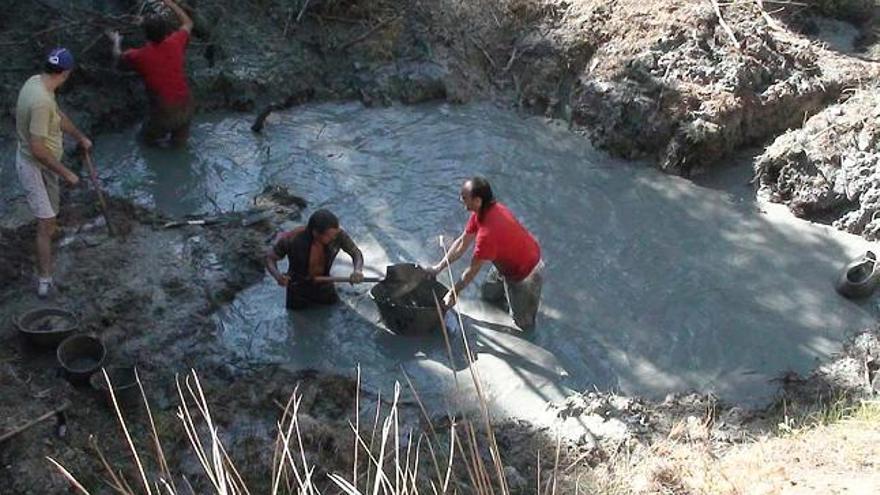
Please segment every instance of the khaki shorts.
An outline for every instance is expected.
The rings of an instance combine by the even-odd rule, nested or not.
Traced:
[[[534,328],[542,294],[544,263],[542,259],[535,267],[529,275],[523,280],[514,282],[507,279],[493,266],[481,288],[481,295],[484,300],[506,306],[517,327],[523,330],[530,330]]]
[[[23,156],[20,151],[16,153],[16,167],[20,183],[25,191],[29,208],[34,216],[39,219],[49,219],[57,216],[60,209],[60,196],[59,177],[53,172]]]

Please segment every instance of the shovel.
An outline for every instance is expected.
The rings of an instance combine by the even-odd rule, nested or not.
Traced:
[[[410,263],[399,263],[386,266],[386,275],[384,278],[374,277],[364,277],[363,283],[386,283],[393,287],[390,292],[392,298],[396,298],[415,289],[425,280],[432,278],[427,272],[417,265]],[[350,277],[318,276],[313,278],[313,282],[324,283],[348,283]]]
[[[313,281],[317,283],[350,283],[350,277],[326,276],[317,276],[312,278]],[[384,281],[384,278],[376,277],[364,277],[360,283],[375,283]]]
[[[93,186],[95,189],[99,202],[100,209],[107,225],[108,232],[111,237],[115,236],[115,231],[111,223],[108,209],[98,177],[95,167],[92,160],[90,152],[86,150],[84,153],[84,158]]]

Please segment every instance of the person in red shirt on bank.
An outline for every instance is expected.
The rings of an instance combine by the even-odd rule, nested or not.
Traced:
[[[179,29],[169,34],[169,26],[163,17],[157,15],[146,18],[142,24],[148,43],[142,47],[121,51],[121,37],[117,31],[108,34],[113,42],[113,53],[116,58],[121,59],[140,74],[144,81],[150,102],[148,114],[143,126],[142,137],[147,144],[154,145],[170,134],[172,143],[178,146],[185,144],[189,136],[189,129],[194,111],[194,101],[187,83],[185,71],[185,52],[193,26],[193,21],[181,7],[172,0],[163,0],[166,6],[174,12],[181,24]]]
[[[533,235],[520,224],[506,206],[495,200],[490,184],[483,177],[473,177],[465,182],[461,189],[460,198],[466,209],[472,212],[464,231],[454,242],[444,258],[437,264],[426,270],[435,275],[457,260],[475,243],[474,250],[470,265],[463,273],[461,278],[444,298],[445,307],[452,307],[456,302],[456,296],[472,282],[487,261],[494,265],[482,287],[482,298],[491,302],[505,302],[516,325],[523,330],[533,330],[539,306],[543,281],[543,265],[540,247]]]

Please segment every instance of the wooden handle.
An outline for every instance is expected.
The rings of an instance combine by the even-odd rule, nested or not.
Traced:
[[[66,400],[65,403],[60,406],[25,424],[19,427],[15,428],[0,436],[0,443],[4,442],[9,439],[44,421],[65,410],[71,405]]]
[[[349,283],[351,278],[347,277],[321,276],[315,276],[312,280],[318,283]],[[362,283],[373,283],[380,282],[384,279],[376,277],[364,277]]]
[[[84,153],[85,162],[89,170],[89,173],[99,201],[99,205],[107,226],[109,235],[114,238],[115,234],[115,231],[110,221],[107,204],[104,198],[103,192],[89,151],[85,150]]]

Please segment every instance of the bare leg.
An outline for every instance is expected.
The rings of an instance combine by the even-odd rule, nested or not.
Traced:
[[[37,234],[36,243],[38,263],[38,270],[40,278],[49,278],[52,274],[52,240],[55,233],[57,225],[56,218],[37,219]]]

